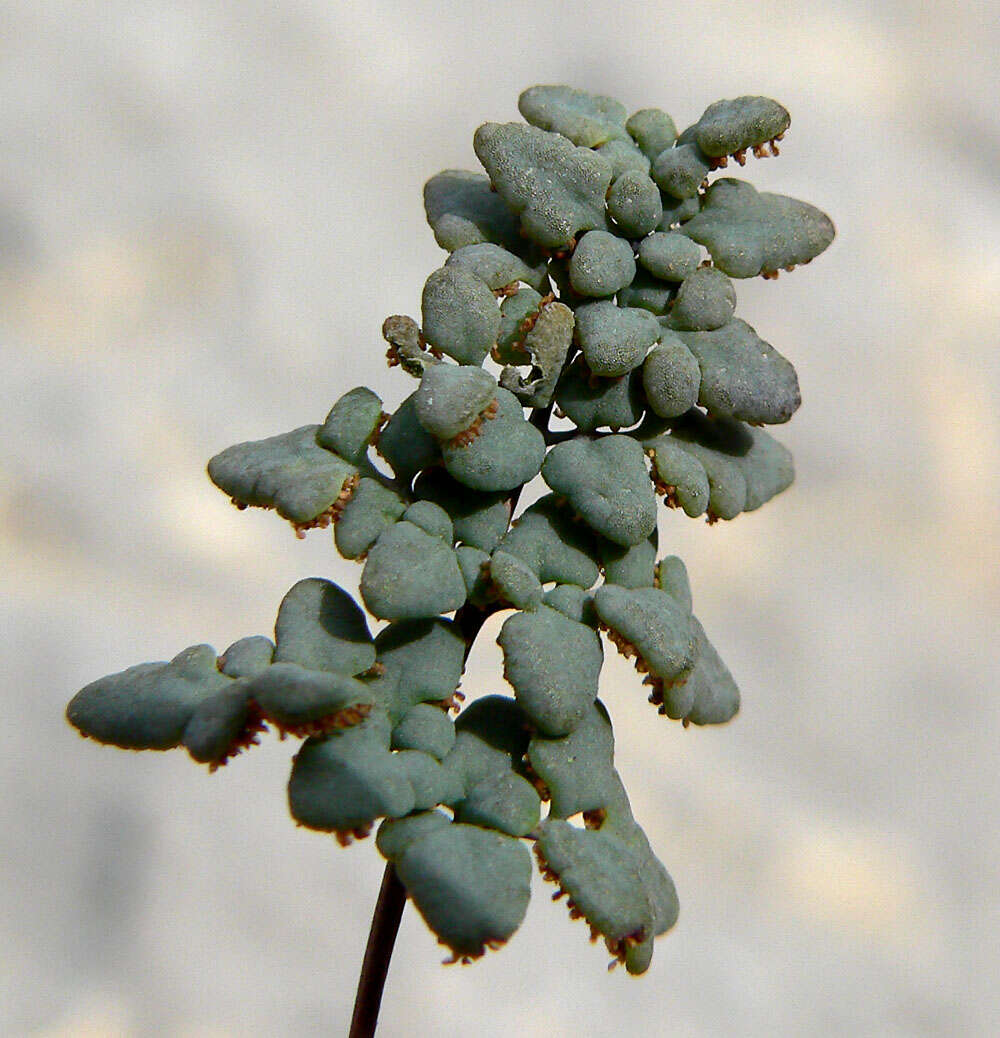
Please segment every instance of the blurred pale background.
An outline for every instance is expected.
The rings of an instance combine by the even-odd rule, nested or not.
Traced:
[[[665,513],[660,542],[687,558],[699,614],[742,686],[745,706],[729,727],[685,731],[654,716],[625,664],[608,664],[603,694],[617,720],[620,765],[654,845],[678,882],[683,914],[642,981],[604,973],[605,957],[540,884],[524,927],[506,949],[469,968],[441,968],[442,952],[411,908],[405,915],[383,1012],[383,1035],[981,1035],[996,1033],[1000,861],[997,666],[1000,512],[1000,218],[999,21],[990,4],[787,2],[417,4],[307,0],[8,0],[0,5],[0,332],[3,341],[0,453],[5,721],[0,741],[0,1033],[15,1035],[323,1035],[344,1033],[382,865],[371,840],[346,850],[289,822],[283,786],[293,745],[272,741],[211,778],[181,754],[129,755],[77,739],[61,718],[66,698],[94,677],[207,640],[221,649],[239,635],[270,631],[277,602],[294,579],[319,573],[355,587],[359,571],[338,559],[326,534],[299,543],[270,515],[236,512],[204,477],[205,460],[226,445],[320,420],[343,390],[370,382],[393,407],[410,387],[383,367],[379,326],[387,313],[417,311],[423,277],[443,259],[422,219],[421,183],[443,167],[477,168],[470,140],[479,122],[515,118],[517,92],[535,82],[565,82],[670,111],[683,127],[714,99],[756,92],[779,98],[793,113],[781,159],[747,166],[757,185],[808,199],[833,215],[840,236],[821,260],[776,282],[738,283],[741,314],[797,364],[806,403],[780,437],[796,452],[798,483],[761,512],[713,527]],[[471,693],[501,691],[493,645],[477,654],[465,685]]]

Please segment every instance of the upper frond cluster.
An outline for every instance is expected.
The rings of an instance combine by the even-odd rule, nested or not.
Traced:
[[[756,96],[716,102],[684,133],[658,108],[629,113],[619,102],[563,86],[535,86],[519,98],[525,123],[485,123],[473,140],[485,173],[445,170],[427,181],[426,218],[448,257],[423,285],[420,320],[395,314],[382,326],[389,360],[418,382],[392,414],[366,386],[340,396],[323,422],[226,449],[209,462],[209,476],[238,506],[274,509],[298,534],[332,525],[337,550],[360,563],[359,599],[322,577],[299,581],[280,604],[273,637],[241,638],[220,656],[205,645],[95,681],[72,699],[68,718],[86,735],[133,750],[185,747],[194,759],[216,768],[271,729],[303,739],[288,782],[289,809],[299,823],[349,841],[382,820],[378,840],[425,919],[457,959],[470,960],[508,940],[529,903],[530,838],[543,873],[631,973],[648,968],[654,939],[678,917],[674,886],[635,819],[616,769],[610,715],[597,694],[607,643],[633,661],[659,713],[695,725],[723,723],[739,709],[738,689],[695,616],[686,570],[676,555],[659,556],[658,503],[713,522],[759,507],[793,482],[792,456],[761,427],[787,422],[801,402],[793,365],[736,314],[735,279],[776,274],[814,259],[834,238],[832,222],[815,207],[715,174],[729,163],[776,153],[790,120],[783,106]],[[512,696],[485,695],[461,710],[460,681],[472,639],[488,614],[508,610],[498,638]],[[520,488],[540,475],[549,492],[517,512]],[[374,635],[360,603],[382,626]]]

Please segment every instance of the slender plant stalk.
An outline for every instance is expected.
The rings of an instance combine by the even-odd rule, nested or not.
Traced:
[[[380,1005],[390,960],[406,899],[406,891],[396,874],[393,862],[387,862],[372,921],[357,991],[350,1031],[350,1038],[371,1038],[375,1033]]]
[[[381,1000],[393,949],[406,899],[406,891],[396,874],[393,863],[389,862],[386,866],[372,921],[358,985],[349,1038],[372,1038],[376,1029]],[[472,607],[467,604],[456,612],[455,621],[466,642],[465,655],[467,660],[475,640],[489,613]]]
[[[358,985],[349,1038],[372,1038],[376,1029],[381,1000],[393,949],[406,899],[406,891],[396,874],[393,862],[386,864],[380,891],[375,907]],[[490,612],[473,608],[466,604],[456,612],[455,621],[466,642],[465,655],[466,661],[477,636]]]
[[[373,1038],[377,1026],[379,1009],[394,945],[406,900],[406,891],[396,874],[393,862],[386,865],[380,890],[374,911],[357,990],[349,1038]],[[456,612],[455,622],[465,642],[465,661],[469,656],[476,638],[489,615],[495,610],[474,608],[467,602]],[[533,410],[530,419],[544,434],[547,430],[551,410],[550,406]],[[509,498],[511,514],[516,505],[520,492],[520,487]]]

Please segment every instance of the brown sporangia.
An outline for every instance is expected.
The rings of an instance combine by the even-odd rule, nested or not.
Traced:
[[[379,416],[368,442],[378,453],[378,446],[380,437],[382,432],[392,416],[388,412],[382,411]]]
[[[410,317],[406,315],[391,315],[384,320],[381,331],[383,338],[390,344],[385,355],[389,368],[402,364],[401,349],[409,353],[426,350],[426,342],[416,322]]]
[[[482,429],[483,422],[495,418],[499,408],[498,402],[495,398],[477,417],[469,427],[459,433],[449,441],[446,446],[453,448],[460,448],[468,446],[477,439]]]
[[[554,293],[550,293],[540,299],[537,309],[534,313],[530,314],[523,319],[518,327],[519,339],[521,342],[532,329],[546,306],[555,301],[555,297]]]
[[[466,697],[463,692],[457,690],[448,697],[441,700],[433,701],[431,705],[436,705],[446,713],[453,711],[457,713],[461,710],[461,704],[465,701]]]
[[[577,245],[577,239],[574,237],[564,246],[555,250],[539,247],[540,253],[550,259],[559,260],[563,260],[571,257]]]
[[[524,777],[532,784],[542,801],[547,802],[551,801],[551,792],[544,781],[538,774],[533,767],[526,752],[522,757],[522,762]]]
[[[711,433],[717,407],[701,403],[685,424],[682,416],[658,416],[651,409],[652,376],[629,385],[633,372],[607,377],[589,365],[573,320],[559,306],[573,312],[593,299],[574,290],[568,269],[579,240],[594,226],[618,232],[618,240],[634,258],[642,239],[631,236],[645,221],[645,199],[623,200],[620,225],[608,216],[608,196],[617,204],[608,164],[590,150],[539,126],[517,129],[487,123],[473,141],[488,176],[449,170],[428,182],[424,206],[435,238],[450,253],[470,238],[503,241],[526,265],[514,264],[529,281],[493,277],[468,280],[438,289],[425,287],[430,342],[414,318],[399,314],[387,317],[381,331],[386,345],[374,344],[374,354],[385,353],[387,363],[420,380],[430,371],[448,387],[448,399],[431,399],[432,379],[427,382],[418,414],[412,392],[393,418],[372,391],[361,387],[322,425],[301,426],[279,437],[236,445],[240,449],[211,460],[209,473],[228,497],[231,491],[245,498],[231,502],[239,511],[254,506],[258,498],[288,521],[299,539],[310,530],[335,526],[353,503],[340,533],[338,549],[354,549],[343,535],[364,504],[360,483],[369,479],[393,496],[385,506],[376,501],[359,526],[406,531],[393,523],[416,494],[414,482],[445,474],[448,498],[457,500],[452,519],[465,514],[465,504],[484,513],[473,544],[453,546],[456,537],[447,540],[446,556],[423,567],[418,541],[399,543],[418,554],[412,566],[403,558],[393,573],[372,564],[361,578],[360,598],[333,585],[330,614],[338,618],[327,633],[339,639],[370,645],[369,621],[395,623],[398,615],[423,626],[404,638],[415,688],[426,683],[436,686],[422,698],[442,712],[434,715],[439,726],[463,710],[464,697],[456,671],[485,630],[484,621],[509,606],[508,595],[529,606],[547,593],[532,566],[507,559],[509,578],[504,580],[502,556],[493,581],[495,551],[507,528],[519,525],[514,515],[521,488],[536,477],[573,490],[592,468],[564,481],[548,447],[599,440],[609,426],[636,464],[647,447],[650,484],[632,487],[632,472],[625,463],[604,475],[611,491],[619,482],[641,500],[621,505],[601,527],[612,533],[630,531],[625,545],[650,516],[650,487],[668,508],[699,512],[710,526],[722,519],[718,479],[708,479],[705,450],[721,449]],[[518,926],[526,906],[530,857],[511,829],[534,846],[542,876],[556,885],[553,899],[566,902],[570,917],[586,921],[592,943],[601,940],[611,955],[610,969],[622,962],[635,975],[647,970],[655,931],[669,929],[677,912],[671,888],[633,818],[616,772],[609,788],[606,776],[614,763],[601,734],[582,729],[587,711],[556,740],[542,737],[538,724],[553,708],[575,717],[578,698],[589,709],[599,709],[610,733],[611,717],[579,690],[596,682],[600,665],[595,649],[608,659],[606,640],[635,667],[649,701],[661,715],[678,716],[684,727],[725,722],[736,711],[738,690],[713,656],[695,658],[702,636],[689,612],[685,573],[676,562],[656,558],[657,552],[640,539],[631,567],[616,548],[591,553],[603,579],[551,601],[581,639],[581,649],[557,615],[549,617],[555,626],[538,634],[527,625],[508,628],[512,644],[502,643],[503,673],[509,684],[508,661],[528,660],[536,669],[525,674],[524,687],[483,706],[481,729],[469,725],[470,739],[462,746],[463,770],[471,777],[481,766],[492,770],[497,751],[514,744],[518,749],[503,753],[510,776],[524,777],[537,792],[527,832],[496,815],[501,828],[494,829],[485,810],[480,813],[481,830],[496,832],[497,838],[467,844],[462,838],[433,846],[413,870],[413,898],[431,928],[450,937],[440,940],[448,963],[468,964],[501,947]],[[376,662],[376,652],[365,649],[371,666],[353,675],[304,677],[256,681],[276,653],[272,644],[256,641],[237,650],[212,674],[213,649],[205,645],[192,646],[176,657],[173,671],[160,675],[163,662],[89,683],[67,707],[67,717],[83,737],[161,747],[178,745],[214,772],[263,739],[264,731],[280,739],[311,739],[314,744],[298,756],[300,770],[292,772],[289,802],[295,824],[330,834],[342,847],[373,835],[382,817],[395,817],[410,803],[411,813],[438,810],[444,812],[424,829],[423,823],[386,845],[390,860],[402,865],[408,840],[424,840],[442,820],[447,825],[464,817],[453,781],[427,782],[426,794],[414,773],[412,802],[406,788],[408,768],[387,776],[377,767],[396,752],[383,724],[377,724],[374,743],[363,732],[388,709],[382,684],[392,685],[393,665]],[[714,108],[685,136],[684,153],[670,156],[681,161],[673,172],[688,198],[661,197],[669,213],[657,226],[661,233],[695,219],[689,230],[705,240],[677,254],[676,272],[726,267],[743,274],[754,273],[770,281],[800,265],[797,257],[821,253],[833,238],[834,228],[824,214],[795,200],[754,202],[754,188],[724,178],[756,159],[778,154],[787,114],[769,99],[743,97]],[[581,117],[590,122],[592,109],[618,127],[616,110],[569,87],[532,87],[530,105],[538,106],[539,119],[567,129]],[[604,516],[576,510],[587,502],[573,494],[569,500],[560,495],[550,551],[573,550],[583,532],[586,542],[603,534],[590,526]],[[732,357],[732,378],[746,379],[750,422],[776,416],[778,392],[761,372],[751,350],[742,369],[743,354]],[[744,458],[749,476],[770,464],[760,495],[779,492],[787,480],[785,449],[764,440],[760,457]],[[380,955],[366,958],[359,987],[359,1006],[381,987],[393,939],[375,939]],[[293,597],[295,637],[313,643],[317,623],[326,629],[326,610],[300,609]],[[677,319],[678,282],[660,280],[662,304],[655,308],[665,325],[699,323]],[[671,121],[657,109],[634,125],[637,140],[648,135],[650,152]],[[368,448],[374,461],[385,439],[415,440],[388,452],[401,458],[376,470],[367,464]],[[484,870],[466,876],[457,893],[439,907],[443,884],[456,875],[441,866]],[[518,401],[517,430],[528,435],[514,436],[501,414],[507,406],[498,385]],[[494,439],[511,454],[510,477],[486,455]],[[567,405],[582,396],[579,428],[554,401],[557,388]],[[639,263],[628,288],[636,301],[652,274]],[[640,415],[619,433],[609,412],[629,414],[635,409]],[[567,739],[568,760],[555,749],[550,763],[541,745]],[[357,763],[358,783],[336,783],[337,773]],[[380,899],[373,926],[380,935],[390,901]],[[544,683],[541,665],[554,667],[564,680]],[[699,136],[712,151],[735,150],[715,158],[697,149]],[[425,626],[443,623],[451,630],[424,637]],[[575,808],[570,820],[554,816],[562,803]],[[319,774],[327,752],[334,751],[335,767]],[[718,212],[695,216],[714,196]],[[384,776],[394,787],[382,798],[377,787]],[[525,222],[549,247],[539,246],[524,229]],[[479,365],[491,352],[497,363],[484,372]],[[505,504],[495,527],[493,498]],[[744,214],[724,212],[737,202],[747,206]],[[433,717],[425,743],[436,745]],[[390,601],[389,590],[399,583],[399,602]],[[489,742],[493,731],[503,734],[498,748]],[[328,745],[315,757],[308,756],[325,739]],[[694,478],[689,488],[684,473],[690,465]],[[627,578],[631,568],[637,571],[634,589]],[[554,786],[532,767],[532,757]],[[516,247],[518,226],[526,248]],[[551,413],[564,420],[551,429]],[[603,614],[619,629],[598,622]],[[486,184],[500,192],[487,198]],[[355,558],[362,563],[369,554],[366,549]],[[571,365],[573,378],[560,381]],[[342,445],[343,456],[326,444]],[[605,424],[586,427],[605,415]],[[335,779],[332,792],[322,779]],[[479,550],[489,540],[491,551]],[[431,752],[426,761],[441,760]],[[617,588],[613,576],[626,583]],[[571,618],[580,610],[580,624]],[[643,645],[630,641],[633,633]]]
[[[443,965],[453,965],[457,964],[468,965],[483,956],[487,950],[496,951],[502,948],[507,942],[501,939],[494,938],[485,940],[477,951],[464,953],[452,952],[451,956],[441,961]],[[448,948],[448,942],[439,939],[438,943]]]
[[[677,490],[676,485],[666,483],[657,476],[654,471],[651,476],[655,491],[663,497],[665,506],[674,509],[680,507],[676,492]]]
[[[639,657],[639,650],[633,646],[626,636],[603,623],[597,625],[600,630],[604,632],[611,643],[626,659],[630,659],[634,656]],[[644,665],[643,673],[649,670],[649,667]],[[639,662],[637,659],[636,670],[639,670]]]
[[[521,352],[528,353],[524,343],[525,339],[536,323],[545,307],[556,300],[554,293],[550,293],[540,299],[537,309],[532,313],[527,315],[518,325],[517,336],[509,345],[509,349]],[[498,346],[494,346],[490,356],[499,363],[501,359]]]
[[[298,539],[304,539],[307,531],[311,529],[324,529],[338,522],[345,508],[352,498],[361,478],[359,474],[355,473],[349,476],[345,480],[337,497],[326,510],[310,520],[303,522],[291,524]]]
[[[304,539],[307,531],[318,528],[324,529],[337,522],[353,495],[360,482],[361,477],[357,472],[345,478],[337,497],[327,508],[312,519],[299,522],[289,520],[297,539]],[[248,503],[233,497],[229,501],[238,510],[243,511],[250,507]],[[273,504],[255,506],[267,511],[273,510]]]
[[[585,827],[589,830],[599,830],[603,825],[607,818],[607,811],[602,806],[591,810],[583,811],[582,816]]]
[[[727,155],[713,157],[710,161],[710,165],[713,170],[727,167],[729,158],[733,158],[741,168],[745,165],[747,157],[747,151],[751,150],[754,157],[761,159],[769,156],[778,156],[780,152],[777,142],[784,138],[784,131],[769,140],[754,146],[750,149],[740,149]]]
[[[667,711],[664,701],[664,689],[677,687],[684,684],[687,679],[686,675],[669,681],[648,674],[643,680],[643,684],[651,687],[652,691],[648,697],[648,702],[657,707],[657,712],[662,716],[667,716]],[[689,717],[680,718],[683,728],[688,729],[691,723]]]
[[[759,275],[766,280],[776,280],[779,276],[780,270],[774,269],[772,270],[762,270]],[[789,264],[782,268],[786,272],[791,272],[795,270],[797,265],[806,265],[811,262],[811,259],[806,259],[797,264]]]
[[[264,714],[265,719],[275,726],[281,738],[289,735],[303,739],[314,736],[322,736],[338,730],[356,725],[368,716],[372,708],[370,704],[356,704],[341,709],[329,715],[310,721],[294,724],[280,721],[272,716]]]
[[[247,713],[245,722],[243,727],[237,736],[218,760],[208,762],[208,771],[212,773],[224,766],[234,757],[253,746],[260,744],[260,736],[269,731],[268,726],[258,706],[252,699],[247,702]]]
[[[634,659],[635,670],[644,676],[642,683],[652,689],[647,701],[658,707],[658,713],[666,715],[663,697],[664,688],[674,688],[686,680],[686,676],[669,681],[650,673],[650,667],[640,653],[637,647],[621,634],[603,623],[599,623],[599,628],[615,646],[621,655],[627,659]],[[689,722],[685,719],[683,727],[688,727]]]
[[[647,448],[645,453],[654,463],[651,467],[649,473],[655,492],[663,498],[666,507],[673,509],[681,508],[677,493],[677,485],[666,483],[658,474],[655,466],[655,448]]]
[[[565,897],[570,919],[584,919],[589,926],[591,943],[595,943],[603,936],[606,948],[613,957],[608,966],[609,971],[615,969],[619,963],[625,963],[627,950],[640,944],[646,939],[643,928],[616,940],[602,935],[598,927],[587,917],[585,912],[578,906],[562,885],[560,875],[552,869],[546,860],[537,842],[533,847],[538,863],[538,868],[544,880],[556,884],[559,888],[552,896],[553,902]]]
[[[372,829],[372,824],[368,823],[352,829],[340,830],[334,830],[333,834],[336,839],[338,844],[342,847],[350,846],[356,840],[361,840],[370,836]]]

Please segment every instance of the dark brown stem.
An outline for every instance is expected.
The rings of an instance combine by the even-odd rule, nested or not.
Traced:
[[[389,861],[386,866],[380,891],[374,911],[357,991],[349,1038],[372,1038],[376,1030],[380,1005],[393,949],[406,899],[406,891],[396,874],[393,863]],[[481,610],[467,602],[456,612],[455,622],[466,643],[464,656],[467,661],[477,635],[493,609]],[[544,435],[547,431],[551,405],[532,411],[530,420]],[[521,491],[519,487],[510,495],[509,502],[511,515]]]
[[[406,898],[405,888],[399,880],[392,862],[388,861],[374,912],[360,977],[349,1034],[350,1038],[371,1038],[375,1033],[381,1000],[390,961]]]

